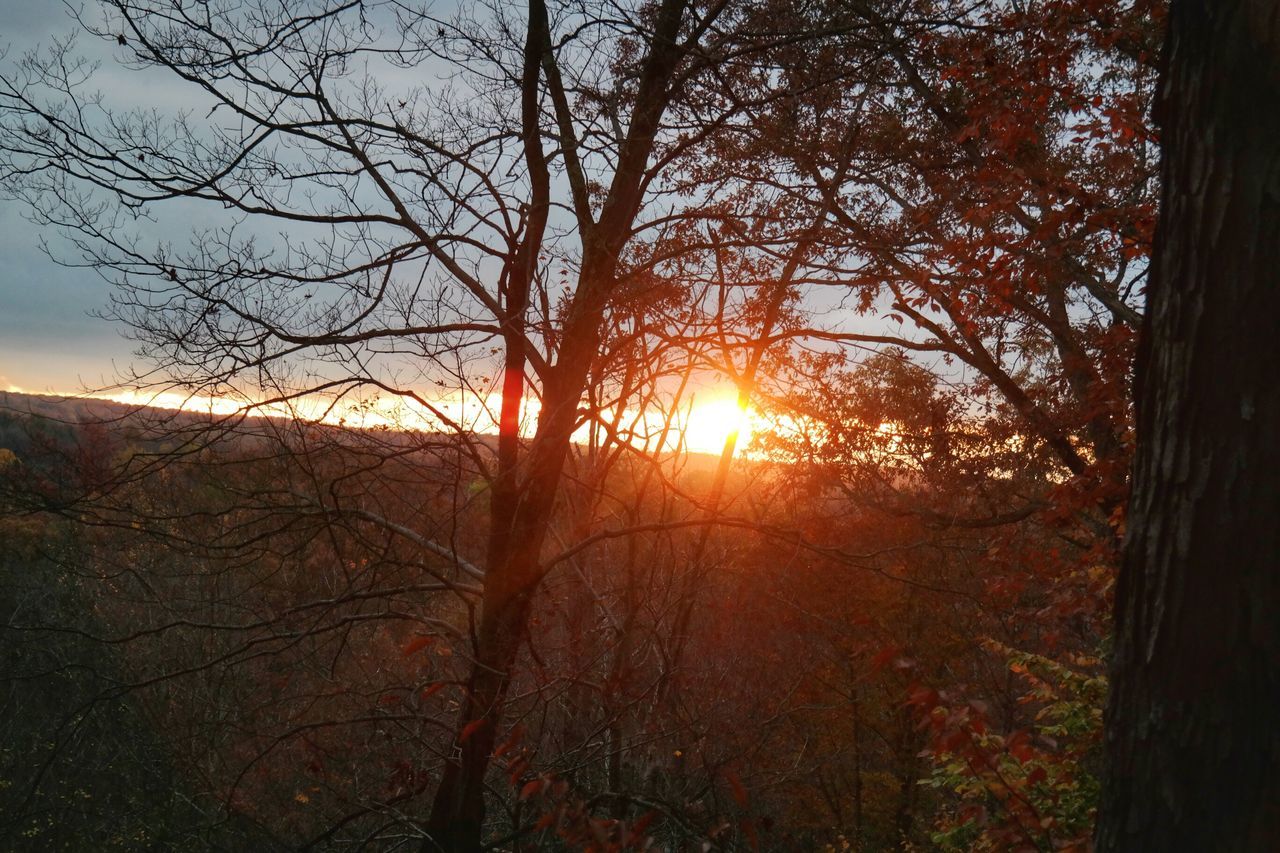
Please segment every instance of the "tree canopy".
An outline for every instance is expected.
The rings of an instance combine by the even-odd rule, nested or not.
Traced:
[[[142,824],[211,846],[338,847],[680,849],[1085,849],[1097,806],[1105,644],[1133,453],[1132,358],[1143,312],[1156,200],[1157,137],[1150,121],[1165,4],[1092,0],[837,0],[476,3],[447,8],[403,0],[108,0],[76,12],[81,35],[8,57],[0,74],[0,186],[51,233],[54,259],[91,270],[110,284],[109,314],[139,345],[123,387],[184,396],[187,412],[5,398],[2,517],[24,543],[5,558],[6,642],[21,650],[4,719],[43,745],[35,762],[9,761],[6,841],[49,839],[44,809],[87,827],[112,811],[66,804],[83,728],[125,714],[155,736],[112,771],[170,785],[181,805],[151,795]],[[22,685],[52,673],[70,680],[68,715],[47,738]],[[153,104],[120,81],[164,81],[176,95]]]

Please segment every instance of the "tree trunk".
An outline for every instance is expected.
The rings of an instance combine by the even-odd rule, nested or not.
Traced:
[[[572,341],[572,357],[547,385],[539,427],[525,463],[526,475],[509,532],[492,531],[508,544],[486,573],[474,660],[459,718],[458,756],[448,761],[427,822],[428,839],[423,849],[467,853],[481,849],[481,835],[485,812],[484,784],[503,710],[513,665],[527,626],[532,600],[542,579],[540,558],[561,474],[576,421],[576,405],[586,381],[586,354],[596,346],[600,335],[594,326],[585,326],[575,338],[566,338],[566,350]]]
[[[1116,643],[1107,725],[1108,769],[1098,829],[1098,851],[1273,851],[1280,843],[1280,457],[1280,82],[1280,0],[1175,0],[1171,10],[1159,109],[1164,130],[1163,195],[1138,372],[1138,445],[1124,559],[1117,590]]]
[[[516,656],[527,627],[532,600],[542,579],[541,552],[578,415],[578,407],[601,340],[601,322],[617,278],[618,265],[643,198],[647,166],[661,118],[673,94],[669,84],[685,48],[677,39],[688,0],[661,0],[634,98],[627,135],[620,149],[608,195],[601,206],[599,220],[579,235],[583,242],[583,258],[577,286],[563,326],[557,360],[545,377],[537,430],[523,461],[497,479],[511,502],[492,507],[490,558],[485,577],[475,655],[458,723],[457,754],[448,759],[427,820],[423,851],[479,852],[485,814],[484,786]],[[530,0],[524,57],[522,111],[527,165],[539,184],[546,165],[538,142],[537,99],[539,67],[554,69],[544,0]],[[519,419],[509,418],[504,386],[504,436]],[[530,242],[524,257],[530,275],[537,253]],[[523,386],[507,372],[513,391]],[[514,436],[511,451],[518,450],[518,436]]]
[[[502,603],[486,601],[486,617],[480,625],[475,664],[472,669],[460,717],[466,735],[460,738],[458,757],[446,763],[441,783],[437,790],[426,829],[429,837],[423,851],[448,851],[461,853],[480,850],[485,811],[484,789],[485,777],[494,747],[510,676],[529,611],[529,595],[516,594]],[[479,724],[474,730],[469,730],[473,723]]]

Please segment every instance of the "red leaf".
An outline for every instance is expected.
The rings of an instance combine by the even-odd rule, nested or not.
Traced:
[[[897,646],[890,645],[883,648],[872,658],[871,665],[873,672],[879,672],[895,658],[903,650]]]
[[[518,797],[519,801],[525,801],[539,792],[544,785],[543,779],[535,779],[525,784],[520,791]]]
[[[921,712],[929,711],[938,706],[940,699],[938,692],[931,688],[917,684],[909,688],[907,702]]]
[[[733,797],[740,807],[746,808],[748,800],[748,795],[746,790],[736,775],[731,771],[724,771],[724,777],[729,785]]]
[[[1020,762],[1025,762],[1031,759],[1034,755],[1030,737],[1025,730],[1018,730],[1010,734],[1006,742],[1006,748],[1009,753]]]
[[[634,836],[642,836],[650,824],[654,821],[658,814],[657,812],[652,810],[639,817],[631,826],[631,831]]]
[[[458,739],[460,743],[464,742],[473,734],[486,724],[484,719],[478,719],[467,723],[463,728]]]
[[[424,701],[442,690],[446,685],[442,682],[438,682],[422,690],[419,698]]]
[[[433,637],[420,635],[413,638],[402,647],[402,655],[408,656],[426,647],[434,641]]]

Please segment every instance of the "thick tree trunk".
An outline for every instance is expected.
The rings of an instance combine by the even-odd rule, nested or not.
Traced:
[[[1117,591],[1116,646],[1107,723],[1108,772],[1098,830],[1098,851],[1259,851],[1280,849],[1280,524],[1280,209],[1280,0],[1175,0],[1172,8],[1160,108],[1164,128],[1163,199],[1138,376],[1138,447],[1124,561]]]

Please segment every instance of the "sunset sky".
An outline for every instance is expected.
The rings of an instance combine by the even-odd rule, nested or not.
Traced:
[[[28,221],[29,211],[21,201],[0,199],[0,390],[64,394],[96,393],[134,402],[199,408],[209,405],[209,400],[183,401],[181,396],[134,395],[126,388],[111,388],[131,365],[145,370],[146,364],[133,358],[134,343],[123,336],[125,326],[93,315],[108,307],[112,288],[94,269],[60,266],[45,253],[42,244],[61,260],[77,262],[73,247],[57,232]],[[117,47],[81,33],[76,52],[101,63],[93,78],[107,105],[125,109],[151,105],[166,112],[193,107],[202,95],[191,87],[161,73],[133,73],[120,65]],[[0,55],[0,69],[9,74],[25,52],[75,31],[78,26],[62,3],[0,0]],[[698,411],[688,422],[686,440],[697,451],[718,452],[727,434],[744,425],[748,432],[760,430],[760,424],[739,423],[735,388],[719,384],[701,389],[696,396]],[[146,242],[170,241],[185,244],[207,208],[196,208],[196,217],[184,217],[178,204],[168,204],[157,221],[139,223],[138,232]],[[863,323],[878,328],[883,320],[859,317],[842,305],[829,304],[824,314],[826,321],[847,329]],[[494,425],[474,399],[465,406],[472,415],[460,419],[478,431],[492,431]],[[455,391],[439,404],[450,411],[464,404]],[[218,401],[214,408],[238,407],[244,402]],[[392,420],[407,416],[387,414]]]

